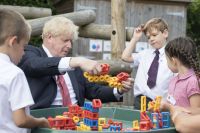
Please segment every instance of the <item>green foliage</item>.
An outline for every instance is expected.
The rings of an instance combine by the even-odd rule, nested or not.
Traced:
[[[34,7],[32,6],[37,7],[43,7],[52,8],[53,7],[52,4],[51,0],[1,0],[0,4],[7,5],[14,5],[23,6],[27,6]]]
[[[200,31],[199,33],[200,25],[200,16],[199,18],[200,12],[200,0],[193,0],[192,4],[189,5],[187,12],[188,13],[187,16],[188,17],[187,22],[187,35],[191,37],[196,43],[199,47],[200,45]]]
[[[34,36],[33,38],[32,36],[29,42],[29,44],[36,46],[39,46],[37,47],[41,46],[42,42],[42,40],[41,36]]]
[[[9,5],[22,6],[37,7],[51,8],[52,10],[52,14],[56,14],[56,11],[54,7],[53,8],[53,4],[52,0],[1,0],[0,3],[2,5]],[[41,37],[39,36],[34,36],[36,37],[31,37],[30,43],[33,45],[37,46],[41,45],[42,41]]]

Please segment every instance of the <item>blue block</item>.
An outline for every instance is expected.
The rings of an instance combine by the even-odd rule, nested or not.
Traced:
[[[118,126],[110,125],[110,131],[114,131],[112,130],[116,131],[120,131],[120,126]]]
[[[94,109],[92,105],[92,102],[85,102],[84,105],[84,109],[90,111],[94,113],[98,113],[99,111],[99,109]]]
[[[85,125],[92,127],[98,127],[98,120],[93,120],[86,118],[83,119]]]
[[[170,126],[170,113],[168,112],[163,112],[161,113],[162,115],[163,128],[169,128]]]

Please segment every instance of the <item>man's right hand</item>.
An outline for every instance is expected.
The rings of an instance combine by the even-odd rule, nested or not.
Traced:
[[[100,74],[102,67],[101,69],[101,64],[100,64],[96,61],[92,60],[82,57],[72,57],[70,61],[70,66],[73,67],[80,67],[82,70],[87,72],[92,75],[96,75]]]

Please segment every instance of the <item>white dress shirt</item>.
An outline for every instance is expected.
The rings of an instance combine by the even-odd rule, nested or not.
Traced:
[[[159,65],[158,70],[156,83],[155,87],[154,87],[150,89],[147,85],[148,75],[148,71],[153,60],[155,56],[155,49],[152,48],[144,50],[139,53],[133,54],[134,66],[138,66],[138,68],[135,80],[134,89],[134,96],[137,96],[141,94],[147,96],[152,99],[153,99],[157,96],[162,96],[165,100],[167,96],[169,82],[171,78],[172,76],[173,78],[173,74],[171,71],[168,67],[164,49],[166,47],[161,47],[163,48],[159,49],[160,54],[159,55]]]
[[[20,128],[15,125],[13,118],[13,112],[22,108],[25,108],[26,113],[28,114],[30,113],[29,106],[33,105],[34,103],[30,90],[29,86],[24,73],[22,70],[12,63],[8,55],[0,53],[0,133],[27,133],[29,129],[24,128]]]

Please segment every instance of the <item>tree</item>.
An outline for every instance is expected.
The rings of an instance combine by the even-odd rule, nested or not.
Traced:
[[[187,22],[187,35],[193,39],[200,48],[200,30],[199,32],[200,26],[200,16],[199,18],[200,12],[200,0],[193,0],[193,1],[189,6],[187,12],[188,16],[186,17],[188,17]]]

